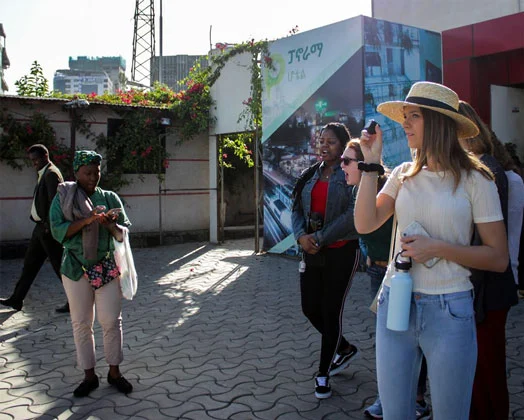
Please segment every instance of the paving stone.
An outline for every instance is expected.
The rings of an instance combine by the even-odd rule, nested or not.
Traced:
[[[197,412],[205,412],[205,407],[197,403],[193,402],[186,402],[175,407],[160,408],[161,413],[172,418],[185,418],[186,413]]]
[[[123,301],[124,357],[121,370],[133,384],[135,391],[125,396],[106,383],[107,366],[103,355],[102,330],[96,321],[94,326],[97,356],[97,372],[101,378],[101,386],[86,398],[74,398],[72,392],[82,379],[83,373],[76,365],[75,349],[69,316],[54,314],[54,307],[63,303],[65,297],[49,264],[45,264],[24,303],[24,310],[16,313],[0,309],[0,418],[141,419],[215,420],[224,419],[240,420],[363,419],[363,409],[374,401],[377,392],[375,366],[375,315],[369,311],[369,282],[365,274],[357,273],[346,302],[343,323],[343,335],[360,349],[360,357],[332,380],[333,396],[320,402],[314,395],[314,376],[318,368],[320,337],[301,312],[297,260],[281,256],[253,253],[253,239],[228,241],[223,244],[191,243],[133,250],[139,271],[139,290],[133,301]],[[507,327],[507,367],[512,419],[524,419],[524,305],[522,301],[509,312]],[[0,297],[11,293],[22,263],[21,259],[2,261],[0,267]]]

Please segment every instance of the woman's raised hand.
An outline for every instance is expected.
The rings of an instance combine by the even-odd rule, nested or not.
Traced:
[[[90,216],[87,218],[88,222],[87,224],[90,224],[94,222],[98,222],[99,223],[104,222],[106,215],[104,211],[105,207],[101,206],[96,206],[90,213]]]
[[[366,130],[362,130],[361,133],[360,143],[362,154],[363,152],[365,163],[381,163],[382,153],[382,130],[378,124],[375,129],[377,134],[369,134]]]

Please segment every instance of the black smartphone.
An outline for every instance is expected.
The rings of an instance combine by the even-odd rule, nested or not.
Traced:
[[[376,134],[376,132],[375,128],[377,124],[378,123],[374,120],[372,118],[369,122],[368,126],[364,128],[369,134]]]

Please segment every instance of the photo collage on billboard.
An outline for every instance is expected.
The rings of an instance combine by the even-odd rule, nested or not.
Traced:
[[[291,224],[291,193],[296,180],[302,172],[318,161],[318,148],[317,139],[323,126],[330,122],[342,122],[348,127],[353,137],[359,135],[362,125],[362,73],[361,69],[362,51],[360,51],[345,64],[322,86],[295,111],[271,136],[264,144],[263,155],[264,181],[264,244],[270,248],[292,233]],[[295,245],[287,252],[292,254],[299,251]]]

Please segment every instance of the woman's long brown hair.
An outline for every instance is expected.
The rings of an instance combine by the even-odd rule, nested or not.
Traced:
[[[491,139],[491,130],[488,128],[474,109],[469,103],[461,100],[459,103],[459,113],[473,121],[479,129],[479,134],[475,137],[464,140],[467,151],[471,152],[477,155],[487,154],[492,155],[494,154],[494,148]]]
[[[414,164],[409,171],[405,174],[403,178],[408,178],[416,175],[427,165],[429,160],[438,167],[440,171],[450,172],[454,179],[454,190],[456,190],[461,180],[461,171],[464,170],[469,174],[473,169],[479,171],[482,175],[488,179],[493,180],[494,178],[491,172],[479,159],[465,151],[460,144],[457,135],[457,129],[455,121],[442,113],[421,107],[424,123],[424,137],[421,148],[416,150]]]

